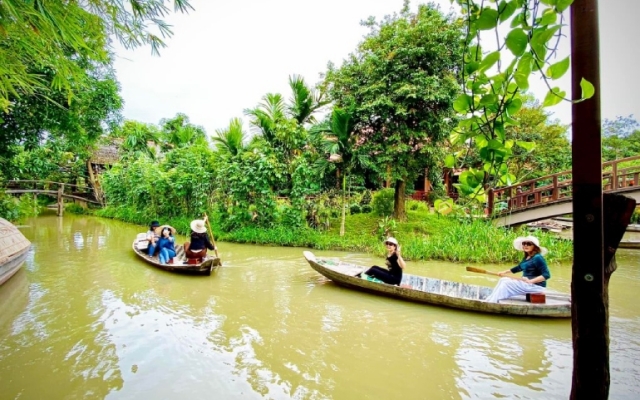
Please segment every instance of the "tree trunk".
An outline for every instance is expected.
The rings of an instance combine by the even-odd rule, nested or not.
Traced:
[[[608,399],[610,384],[609,357],[609,312],[608,289],[609,280],[616,267],[615,252],[626,230],[636,205],[635,200],[617,194],[603,194],[603,219],[604,271],[600,270],[603,284],[602,288],[595,288],[592,283],[598,280],[591,267],[597,270],[596,265],[574,265],[572,277],[572,330],[574,354],[571,399]]]
[[[340,231],[340,236],[344,236],[345,232],[346,207],[346,174],[343,174],[342,178],[343,182],[342,192],[342,215]]]
[[[405,199],[406,185],[405,181],[401,180],[397,180],[395,185],[394,202],[394,217],[398,220],[402,221],[406,220],[405,203]]]

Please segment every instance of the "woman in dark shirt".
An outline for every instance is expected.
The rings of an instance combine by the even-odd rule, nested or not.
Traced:
[[[406,265],[400,253],[400,247],[396,239],[390,236],[384,243],[386,247],[387,253],[386,264],[388,269],[377,266],[374,266],[368,269],[364,274],[378,279],[388,284],[399,285],[402,280],[402,271]]]
[[[193,220],[190,225],[191,228],[190,241],[184,244],[185,255],[187,259],[198,260],[204,259],[207,253],[207,249],[211,250],[215,250],[216,248],[211,242],[206,231],[207,230],[205,225],[206,221],[206,216],[204,220]]]
[[[486,300],[488,302],[495,302],[515,296],[530,293],[539,293],[544,292],[546,285],[546,281],[551,278],[550,272],[543,255],[547,253],[547,248],[540,247],[539,240],[533,236],[526,237],[519,237],[514,240],[514,249],[524,251],[524,257],[518,265],[510,269],[500,272],[499,275],[502,276],[512,273],[523,272],[523,276],[519,280],[514,277],[506,278],[501,278],[493,291]]]

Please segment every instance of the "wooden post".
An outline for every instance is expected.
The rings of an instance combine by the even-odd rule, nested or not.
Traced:
[[[494,203],[494,189],[492,188],[491,187],[488,191],[488,198],[487,209],[487,213],[489,216],[493,215]]]
[[[571,285],[572,305],[573,369],[571,399],[607,399],[610,385],[608,342],[608,321],[605,285],[602,181],[599,48],[599,36],[597,0],[576,0],[571,7],[571,37],[572,99],[579,99],[582,95],[580,83],[583,78],[589,81],[595,87],[595,94],[591,99],[572,104],[572,155],[574,260]]]
[[[57,216],[63,216],[64,211],[63,196],[62,196],[64,188],[64,185],[61,184],[58,189],[57,196]]]
[[[612,173],[611,171],[612,178],[611,189],[614,190],[618,189],[619,185],[618,178],[617,163],[615,160],[612,164]]]

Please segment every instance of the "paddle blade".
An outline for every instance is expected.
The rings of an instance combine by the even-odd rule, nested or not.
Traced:
[[[468,266],[467,265],[466,270],[470,272],[483,273],[487,273],[487,271],[483,269]]]

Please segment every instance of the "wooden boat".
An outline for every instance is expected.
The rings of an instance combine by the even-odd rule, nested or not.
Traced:
[[[640,249],[640,241],[638,240],[629,240],[627,241],[622,241],[620,242],[618,247],[620,248],[629,249]]]
[[[32,243],[12,224],[4,219],[0,218],[0,285],[4,283],[16,273],[25,260]]]
[[[478,312],[519,316],[559,318],[571,318],[571,303],[569,295],[560,293],[546,292],[546,304],[528,302],[524,296],[518,296],[495,303],[489,303],[484,301],[494,289],[488,287],[425,277],[407,274],[403,274],[403,279],[400,286],[374,282],[355,276],[369,268],[326,258],[318,258],[311,252],[305,250],[304,255],[312,268],[339,285],[411,301]]]
[[[164,270],[174,272],[196,275],[210,275],[212,271],[221,265],[220,258],[208,254],[204,261],[198,264],[188,264],[184,253],[184,249],[182,245],[175,245],[176,253],[172,263],[161,264],[157,256],[149,257],[147,251],[148,242],[146,238],[146,233],[139,233],[133,243],[133,249],[136,254],[147,263]]]

